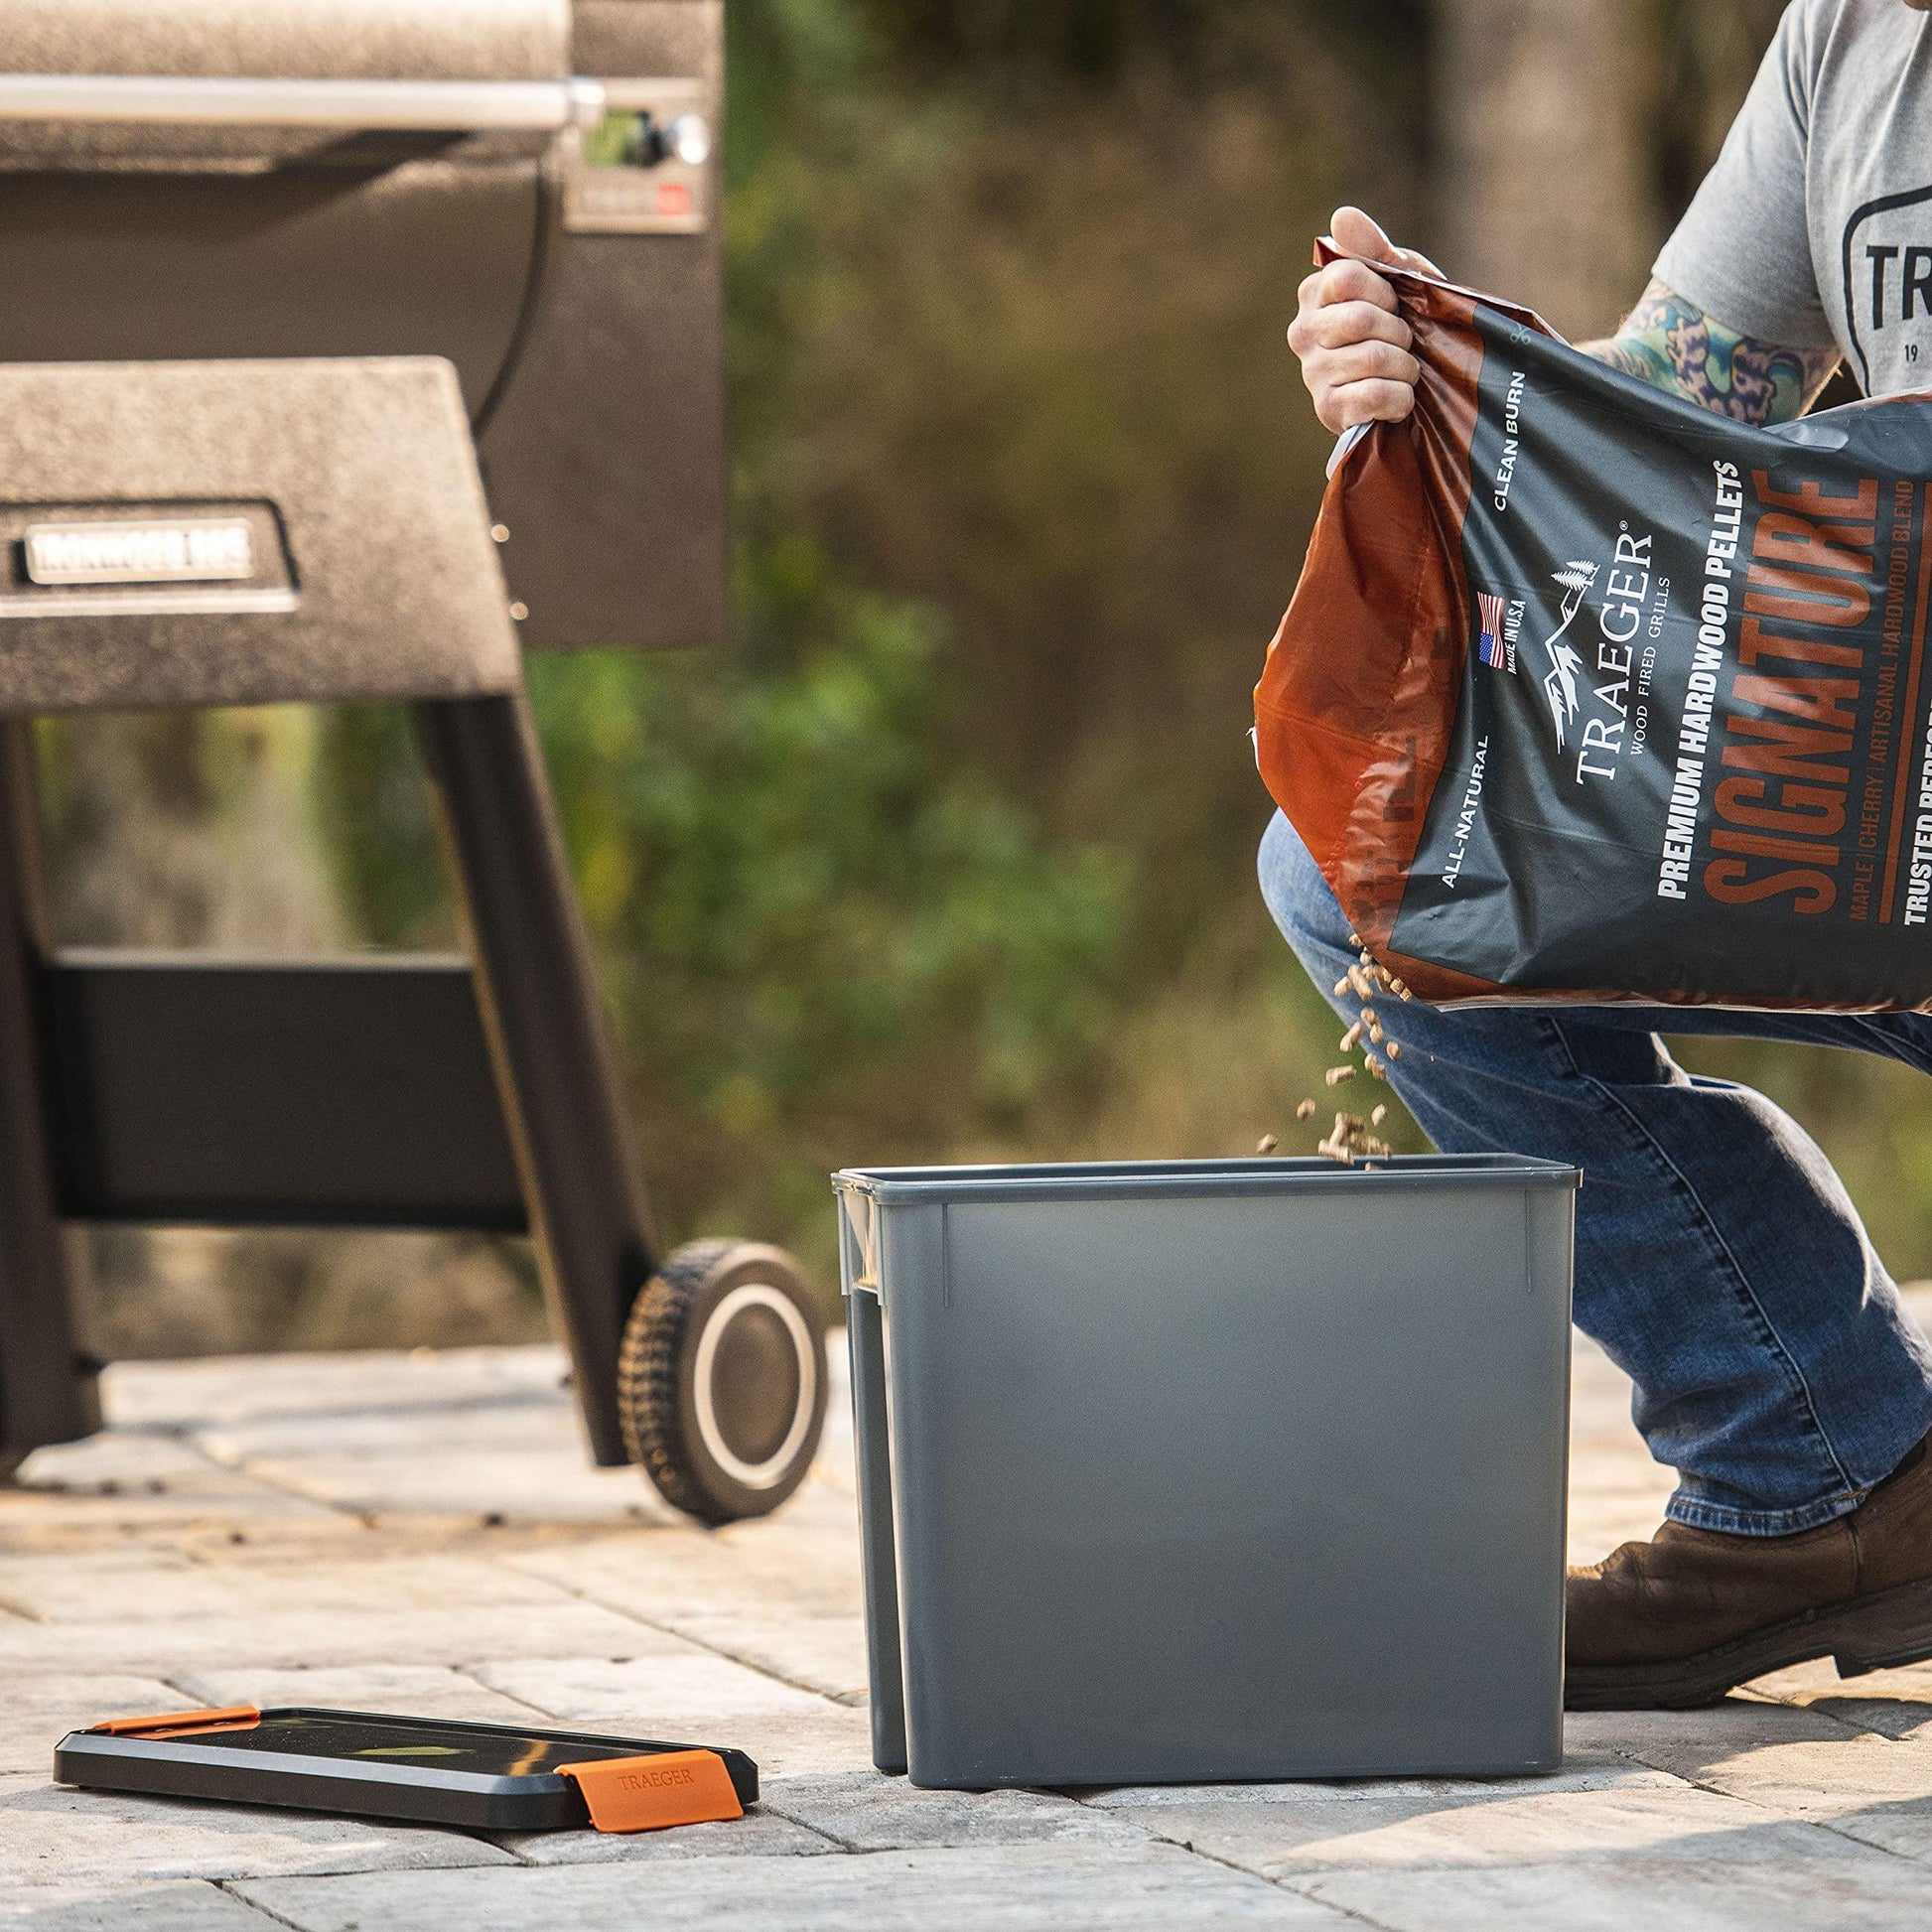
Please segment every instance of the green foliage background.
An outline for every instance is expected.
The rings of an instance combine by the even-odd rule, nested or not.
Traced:
[[[1267,1129],[1299,1144],[1291,1110],[1333,1056],[1333,1023],[1274,934],[1252,887],[1252,852],[1268,813],[1245,737],[1259,655],[1295,580],[1326,453],[1282,339],[1311,237],[1340,198],[1364,202],[1425,242],[1427,9],[1420,0],[1369,0],[1347,9],[1282,0],[732,0],[728,160],[736,620],[727,648],[647,657],[606,651],[533,662],[532,687],[669,1237],[724,1230],[782,1240],[828,1276],[834,1252],[826,1172],[840,1164],[1088,1153],[1159,1155],[1245,1150]],[[1899,1269],[1932,1272],[1932,1111],[1910,1075],[1816,1053],[1705,1044],[1695,1062],[1765,1083],[1827,1141]],[[357,926],[382,943],[445,937],[449,913],[404,732],[390,711],[335,713],[317,759],[335,859]],[[1655,74],[1659,199],[1667,207],[1694,186],[1776,7],[1657,2]]]

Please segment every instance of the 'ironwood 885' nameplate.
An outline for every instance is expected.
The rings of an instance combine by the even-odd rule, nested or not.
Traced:
[[[297,583],[281,520],[272,504],[261,501],[146,501],[105,504],[54,503],[0,504],[0,620],[46,618],[286,614],[297,608]]]
[[[254,574],[254,547],[249,523],[239,517],[161,520],[30,524],[24,534],[26,574],[32,583],[49,586],[231,582],[248,579]]]

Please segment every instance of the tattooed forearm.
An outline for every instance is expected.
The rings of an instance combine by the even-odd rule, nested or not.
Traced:
[[[1611,366],[1711,410],[1757,426],[1799,417],[1832,374],[1841,358],[1836,348],[1793,349],[1770,345],[1728,329],[1655,279],[1614,338],[1582,345],[1584,351]]]

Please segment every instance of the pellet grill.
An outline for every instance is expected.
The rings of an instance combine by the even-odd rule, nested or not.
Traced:
[[[719,1241],[659,1255],[522,686],[521,648],[706,643],[724,629],[725,508],[718,157],[723,12],[704,0],[0,0],[0,1465],[99,1425],[64,1223],[471,1227],[532,1234],[598,1462],[639,1461],[674,1503],[712,1522],[766,1512],[792,1491],[815,1449],[824,1408],[823,1327],[795,1265],[772,1248]],[[466,955],[271,961],[63,950],[41,895],[31,719],[47,711],[373,699],[410,702],[471,942]]]

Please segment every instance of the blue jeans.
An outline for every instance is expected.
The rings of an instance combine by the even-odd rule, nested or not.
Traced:
[[[1388,999],[1375,1011],[1401,1051],[1391,1082],[1422,1128],[1444,1152],[1503,1150],[1564,1161],[1584,1171],[1577,1225],[1576,1319],[1634,1380],[1633,1418],[1656,1459],[1681,1475],[1667,1513],[1687,1526],[1759,1536],[1799,1532],[1851,1510],[1932,1427],[1932,1348],[1905,1311],[1842,1183],[1817,1145],[1783,1112],[1750,1088],[1688,1074],[1669,1055],[1656,1030],[1853,1046],[1932,1071],[1932,1016],[1774,1015],[1626,1006],[1435,1009]],[[1278,924],[1321,993],[1351,1021],[1359,1006],[1330,994],[1353,955],[1339,904],[1291,826],[1278,814],[1261,844],[1262,892]]]

